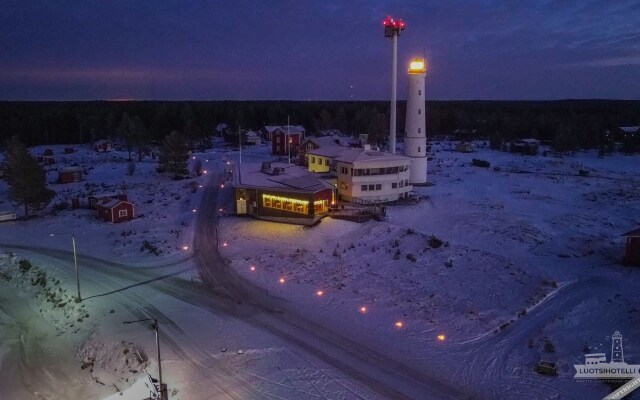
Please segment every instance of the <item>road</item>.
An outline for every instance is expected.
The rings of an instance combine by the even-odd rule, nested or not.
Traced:
[[[382,399],[469,399],[473,397],[414,368],[340,334],[329,327],[319,325],[307,316],[302,315],[294,306],[239,277],[219,254],[217,246],[217,198],[222,174],[214,174],[204,191],[194,235],[193,260],[185,259],[161,265],[133,268],[123,263],[98,258],[79,252],[77,261],[82,267],[81,278],[83,285],[92,287],[91,293],[87,292],[84,301],[107,296],[115,308],[129,313],[136,318],[157,317],[162,327],[162,342],[171,348],[172,352],[200,372],[200,379],[208,381],[213,393],[227,399],[259,399],[268,397],[253,388],[238,372],[228,368],[211,356],[170,317],[165,315],[141,294],[142,289],[164,295],[208,311],[215,315],[222,315],[245,322],[259,330],[271,333],[293,348],[327,364],[368,389]],[[0,247],[18,252],[28,257],[29,253],[61,262],[72,271],[72,252],[28,244],[0,243]],[[177,265],[187,265],[190,261],[194,262],[202,282],[191,282],[177,276],[186,271],[178,269]]]

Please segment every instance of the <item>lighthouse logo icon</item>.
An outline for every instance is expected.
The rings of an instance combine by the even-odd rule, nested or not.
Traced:
[[[640,365],[635,365],[627,364],[624,359],[623,336],[619,331],[615,331],[611,337],[611,352],[610,361],[607,362],[605,353],[599,353],[585,354],[585,363],[582,365],[574,365],[576,372],[573,378],[580,379],[623,379],[636,378],[640,377]]]

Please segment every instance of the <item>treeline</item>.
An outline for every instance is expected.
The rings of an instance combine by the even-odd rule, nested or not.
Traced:
[[[0,102],[0,142],[3,146],[11,136],[16,135],[27,145],[46,144],[85,143],[104,138],[116,138],[126,133],[128,121],[132,121],[131,130],[144,132],[144,140],[159,142],[172,131],[180,131],[189,139],[193,140],[215,134],[215,126],[224,122],[234,131],[239,128],[258,129],[264,125],[285,125],[288,118],[291,124],[302,125],[311,133],[334,129],[353,134],[368,133],[371,142],[382,141],[388,136],[389,102],[375,101],[345,102],[331,101],[298,102],[290,101],[146,101],[118,102],[96,101],[92,102]],[[529,137],[561,143],[563,148],[596,148],[601,144],[603,132],[613,131],[619,126],[636,125],[640,123],[640,101],[580,100],[560,101],[430,101],[426,103],[428,135],[458,135],[467,138],[491,138],[493,142]],[[404,127],[405,102],[398,104],[398,136],[403,137]]]

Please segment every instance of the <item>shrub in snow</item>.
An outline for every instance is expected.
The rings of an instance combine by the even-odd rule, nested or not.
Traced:
[[[400,249],[397,249],[393,257],[393,259],[397,260],[399,259],[401,254]]]
[[[436,248],[436,249],[442,246],[443,242],[443,241],[433,235],[429,238],[428,243],[431,248]]]
[[[339,255],[337,248],[335,249],[334,250],[332,254],[334,257],[338,257]]]
[[[417,257],[411,253],[408,253],[406,256],[406,258],[413,262],[416,262],[417,261]]]
[[[555,348],[552,342],[548,339],[546,339],[545,342],[544,347],[544,351],[548,353],[553,353],[555,352]]]
[[[445,266],[448,268],[452,268],[453,266],[453,260],[450,258],[445,261]]]
[[[472,165],[475,166],[479,167],[488,168],[490,167],[490,162],[489,162],[485,160],[476,159],[472,159]]]
[[[21,259],[18,264],[19,264],[19,268],[22,274],[23,273],[24,274],[29,271],[32,267],[33,266],[29,260],[25,259]]]

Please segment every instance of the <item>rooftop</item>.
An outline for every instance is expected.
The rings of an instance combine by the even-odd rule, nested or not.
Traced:
[[[382,162],[397,161],[409,161],[409,158],[402,155],[359,148],[354,149],[348,149],[335,159],[338,161],[349,163],[378,161]]]
[[[333,158],[337,157],[351,149],[348,147],[336,145],[323,146],[316,149],[310,150],[306,154]]]
[[[309,172],[304,168],[285,163],[273,162],[271,164],[272,171],[277,168],[281,169],[279,175],[272,175],[261,171],[262,163],[244,163],[235,168],[240,171],[240,176],[235,175],[236,186],[241,187],[266,188],[277,189],[294,190],[300,192],[307,192],[311,193],[330,188],[333,188],[330,184],[318,178]]]

